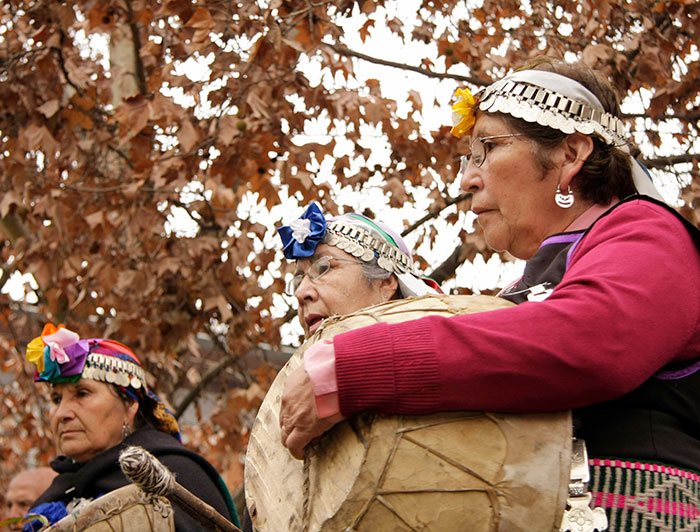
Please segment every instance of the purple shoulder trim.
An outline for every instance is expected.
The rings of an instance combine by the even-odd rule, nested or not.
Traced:
[[[540,246],[541,247],[551,244],[564,243],[571,243],[576,241],[581,238],[583,231],[577,231],[575,232],[556,234],[545,239]]]
[[[700,368],[700,360],[697,361],[684,368],[677,370],[660,371],[654,375],[655,377],[663,380],[676,380],[684,378],[688,376],[697,372]]]
[[[566,256],[566,262],[565,269],[568,269],[569,263],[574,250],[587,230],[581,230],[579,231],[575,231],[553,235],[545,239],[540,246],[540,249],[546,245],[557,244],[573,244],[569,249]]]

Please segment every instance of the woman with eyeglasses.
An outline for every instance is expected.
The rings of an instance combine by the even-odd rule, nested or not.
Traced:
[[[296,297],[298,304],[298,316],[307,338],[315,333],[326,318],[345,315],[393,299],[443,293],[432,279],[422,276],[415,266],[409,250],[402,238],[386,225],[359,214],[351,213],[326,219],[317,204],[311,203],[301,217],[277,229],[283,244],[285,258],[295,261],[295,270],[285,289],[287,295]],[[318,366],[311,360],[305,360],[306,369],[320,381],[327,379],[327,367]],[[243,532],[253,531],[247,507],[243,519]],[[320,340],[320,345],[329,346],[327,340]],[[325,408],[324,400],[320,397],[319,406]],[[337,402],[327,407],[337,409]]]
[[[360,309],[398,298],[439,293],[439,289],[434,281],[420,276],[415,269],[410,253],[403,240],[386,225],[355,213],[326,219],[317,205],[313,202],[301,217],[287,226],[279,227],[278,232],[283,242],[285,258],[296,260],[295,272],[287,285],[286,293],[297,298],[299,305],[299,318],[306,335],[313,334],[325,318],[335,315],[345,315]]]
[[[368,409],[388,414],[419,414],[450,410],[513,412],[573,411],[575,437],[587,446],[591,483],[579,492],[584,504],[575,508],[591,530],[604,528],[583,511],[604,507],[608,530],[647,531],[698,529],[700,518],[700,231],[662,201],[626,136],[616,96],[608,82],[586,67],[548,58],[506,76],[473,96],[466,90],[457,91],[460,100],[453,108],[458,119],[452,134],[467,139],[459,177],[462,188],[472,194],[471,207],[489,245],[526,261],[523,277],[499,294],[519,305],[486,313],[451,317],[430,316],[397,324],[379,324],[335,336],[320,358],[334,368],[337,410],[318,413],[313,402],[314,376],[287,380],[279,421],[292,432],[284,443],[296,457],[302,456],[305,445],[339,420]],[[313,345],[305,356],[315,356]]]

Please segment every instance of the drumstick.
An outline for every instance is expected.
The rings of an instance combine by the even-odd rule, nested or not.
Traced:
[[[201,524],[216,531],[231,532],[243,532],[232,523],[211,506],[193,494],[177,482],[172,472],[165,467],[158,459],[142,447],[130,446],[120,453],[119,460],[120,467],[128,479],[147,493],[167,497],[183,509]]]

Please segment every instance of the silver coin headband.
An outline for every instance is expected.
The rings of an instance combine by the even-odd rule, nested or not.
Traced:
[[[144,370],[134,363],[120,359],[116,357],[92,352],[87,355],[84,368],[82,374],[82,378],[96,380],[113,384],[125,387],[130,386],[135,389],[139,389],[142,385],[145,386],[146,380],[146,375]]]
[[[328,223],[325,236],[323,242],[329,245],[334,246],[366,262],[370,261],[376,257],[378,265],[383,269],[389,272],[399,274],[409,273],[415,275],[419,274],[415,272],[412,259],[399,249],[385,241],[372,235],[370,231],[349,223],[334,221]]]
[[[568,134],[578,132],[588,135],[596,135],[609,145],[619,147],[629,155],[634,183],[638,192],[665,202],[645,167],[635,158],[631,156],[622,121],[604,110],[598,98],[582,84],[568,77],[552,72],[531,69],[515,72],[492,84],[473,96],[468,89],[459,89],[455,94],[461,98],[452,108],[454,112],[452,134],[459,138],[470,132],[475,122],[475,108],[487,112],[500,112]]]
[[[478,108],[483,111],[492,112],[503,112],[526,121],[555,129],[567,134],[572,134],[577,131],[587,135],[596,134],[608,144],[619,146],[626,144],[624,125],[620,119],[603,110],[597,98],[580,84],[576,83],[576,98],[570,97],[561,92],[574,80],[551,72],[530,70],[514,73],[487,87],[479,97]],[[550,89],[540,85],[548,81],[557,85],[557,89]],[[583,95],[588,96],[585,101],[581,101]]]

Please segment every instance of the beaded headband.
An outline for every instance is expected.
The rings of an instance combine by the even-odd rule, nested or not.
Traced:
[[[480,97],[479,110],[491,112],[503,112],[522,119],[555,129],[567,134],[572,134],[577,131],[587,135],[597,134],[608,144],[621,145],[626,144],[624,127],[622,121],[605,111],[546,88],[533,85],[527,81],[520,81],[524,77],[516,74],[488,86]]]
[[[118,385],[126,388],[130,386],[135,389],[139,389],[142,385],[146,387],[146,376],[144,370],[133,363],[110,356],[97,353],[90,353],[86,359],[81,378],[96,380]]]
[[[400,274],[407,273],[415,274],[414,267],[412,259],[396,247],[372,235],[371,232],[353,224],[340,221],[330,221],[328,225],[323,243],[336,247],[366,262],[370,261],[376,257],[378,265],[388,272]]]
[[[475,108],[485,112],[501,112],[527,121],[558,130],[566,134],[571,134],[577,131],[587,135],[598,134],[607,144],[622,145],[626,144],[624,126],[621,120],[605,111],[596,96],[582,85],[565,76],[550,72],[538,70],[526,70],[513,73],[485,88],[474,96],[466,89],[460,89],[458,95],[463,99],[452,107],[458,116],[458,122],[452,130],[453,135],[459,137],[469,133],[474,122],[473,112]]]

